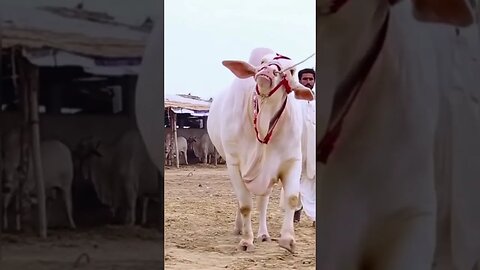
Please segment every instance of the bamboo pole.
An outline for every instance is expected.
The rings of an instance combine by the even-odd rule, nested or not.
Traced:
[[[26,84],[28,88],[29,99],[30,125],[31,144],[32,148],[31,151],[33,159],[33,169],[35,180],[36,178],[38,217],[38,231],[39,237],[45,239],[47,236],[46,205],[44,182],[42,170],[42,163],[40,149],[39,113],[38,102],[38,69],[29,63],[25,58],[21,57],[21,69],[23,70],[24,78],[22,79]]]

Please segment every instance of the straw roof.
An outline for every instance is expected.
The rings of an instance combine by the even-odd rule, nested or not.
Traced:
[[[71,9],[46,7],[42,8],[26,8],[6,6],[2,8],[3,47],[21,46],[29,48],[43,48],[48,47],[83,55],[102,57],[142,57],[148,34],[148,29],[130,26],[116,22],[106,14],[75,10]]]
[[[186,95],[179,96],[181,95],[165,95],[164,107],[166,108],[181,109],[185,109],[195,111],[208,111],[210,107],[210,102],[208,102],[203,100],[199,100],[192,98],[188,98],[184,96]]]

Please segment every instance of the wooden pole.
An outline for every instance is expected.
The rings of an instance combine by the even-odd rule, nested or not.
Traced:
[[[177,130],[177,114],[172,111],[173,116],[172,120],[173,119],[174,138],[175,144],[176,162],[176,167],[179,168],[179,157],[178,144],[178,140],[177,135],[178,137]]]
[[[174,158],[174,151],[172,147],[175,142],[173,137],[174,131],[173,110],[172,112],[171,108],[168,108],[168,110],[170,129],[169,134],[170,138],[169,143],[170,143],[169,148],[168,162],[169,166],[173,166]]]
[[[4,207],[3,203],[4,201],[4,194],[5,186],[4,188],[5,176],[5,172],[2,165],[1,167],[0,176],[0,262],[3,261],[3,245],[2,236],[4,220],[3,221]],[[3,63],[2,58],[3,60],[3,42],[2,44],[3,28],[2,29],[3,20],[0,15],[0,93],[4,93],[3,84],[3,71],[2,67]],[[4,163],[3,162],[3,149],[0,149],[1,151],[0,162]],[[3,136],[0,136],[0,148],[3,146]],[[0,104],[1,107],[1,101]]]
[[[21,87],[21,91],[17,90],[17,92],[21,97],[21,105],[23,113],[23,123],[21,128],[20,149],[20,163],[23,178],[21,179],[17,193],[18,193],[17,197],[18,213],[16,213],[17,223],[17,230],[21,230],[21,225],[20,225],[23,221],[24,216],[23,209],[23,205],[24,185],[28,178],[28,167],[30,160],[29,153],[29,149],[31,149],[31,144],[29,141],[31,134],[30,125],[29,127],[30,113],[29,84],[23,83]],[[12,70],[15,70],[15,60],[18,59],[16,51],[12,59]],[[16,77],[13,78],[16,89],[18,89],[18,85],[16,82]],[[13,75],[16,76],[16,72],[12,72]],[[26,143],[28,147],[24,147]],[[28,73],[25,74],[28,76]]]
[[[40,147],[39,115],[38,98],[38,82],[39,76],[38,69],[29,63],[25,58],[21,57],[21,68],[23,71],[24,76],[22,80],[27,84],[29,97],[29,105],[31,132],[31,144],[32,148],[31,151],[33,159],[33,170],[36,181],[38,208],[38,231],[39,237],[45,239],[47,235],[46,206],[45,192]]]
[[[20,69],[23,79],[20,84],[17,81],[18,78],[17,73],[17,60],[19,55],[16,47],[13,47],[10,51],[11,74],[12,84],[21,101],[19,103],[22,110],[23,123],[21,124],[20,131],[20,145],[18,146],[20,150],[20,157],[18,165],[20,170],[16,173],[21,173],[22,177],[18,179],[19,183],[18,189],[14,193],[16,230],[21,232],[23,219],[23,204],[24,186],[28,173],[28,149],[30,146],[28,141],[29,131],[29,112],[28,89],[28,81],[25,74],[27,74]]]

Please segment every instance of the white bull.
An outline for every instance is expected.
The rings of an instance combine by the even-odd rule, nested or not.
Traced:
[[[216,150],[208,134],[204,133],[199,140],[197,137],[189,138],[190,143],[192,147],[193,151],[195,155],[199,160],[205,164],[210,163],[209,161],[209,157],[213,157],[214,165],[217,165],[217,158],[216,154],[217,154]]]
[[[186,138],[182,136],[177,136],[178,148],[178,153],[179,155],[183,155],[185,160],[185,164],[189,165],[188,164],[188,157],[187,153],[188,147],[188,143]],[[175,150],[175,142],[172,137],[171,133],[167,133],[165,143],[165,158],[168,159],[171,155],[172,157]]]
[[[421,21],[440,22],[464,26],[472,23],[472,17],[463,0],[412,0],[414,9],[391,10],[392,0],[345,1],[317,0],[317,57],[318,61],[317,70],[319,110],[317,120],[330,116],[330,120],[317,150],[319,160],[323,166],[319,181],[317,253],[319,257],[319,269],[357,269],[420,270],[431,269],[435,247],[436,211],[436,195],[434,173],[435,134],[438,128],[440,110],[438,76],[434,54],[431,49],[435,45],[430,32],[432,26],[413,21],[412,10],[416,19]],[[462,269],[472,269],[479,254],[472,255],[471,250],[463,256]],[[326,128],[318,124],[320,134]]]
[[[236,216],[235,233],[243,233],[239,246],[245,250],[254,250],[251,218],[252,203],[251,194],[256,195],[259,211],[259,227],[257,238],[269,241],[270,237],[267,229],[266,218],[268,199],[274,184],[280,179],[288,202],[285,213],[279,241],[280,246],[290,251],[294,250],[295,244],[293,222],[293,215],[299,200],[299,185],[302,168],[302,150],[301,146],[302,126],[302,108],[299,100],[314,100],[312,91],[300,84],[294,79],[295,69],[288,69],[295,64],[288,58],[274,53],[270,49],[258,49],[252,52],[250,63],[239,61],[226,61],[222,63],[237,76],[230,88],[220,94],[211,104],[207,125],[208,133],[215,147],[226,162],[229,176],[239,203]],[[294,92],[294,97],[289,95],[290,91]]]
[[[50,194],[55,188],[60,190],[65,204],[65,208],[70,228],[75,229],[76,227],[73,217],[72,198],[73,164],[71,151],[66,145],[59,141],[55,140],[41,141],[40,147],[42,162],[44,183],[46,194]],[[33,167],[33,161],[31,151],[25,151],[29,148],[24,144],[25,162],[23,165],[21,161],[21,134],[20,129],[13,129],[4,135],[2,148],[4,152],[3,168],[6,176],[6,184],[10,190],[4,197],[4,228],[8,226],[7,211],[12,199],[20,187],[20,182],[23,179],[21,175],[22,171],[27,173],[23,190],[23,194],[28,197],[24,200],[27,204],[36,203],[36,182],[34,178]],[[17,229],[20,229],[20,224],[17,216]],[[20,168],[24,169],[21,171],[17,170]],[[28,140],[28,136],[23,137]]]
[[[82,139],[78,144],[76,148],[76,156],[79,158],[82,177],[91,181],[94,185],[98,197],[103,204],[109,206],[114,216],[121,206],[125,206],[126,212],[124,219],[125,224],[131,226],[136,224],[136,208],[138,198],[142,199],[142,223],[146,224],[147,206],[148,198],[156,193],[158,189],[158,179],[157,171],[153,163],[151,163],[140,135],[136,130],[130,130],[118,136],[119,138],[110,144],[101,143],[101,140],[92,136]]]

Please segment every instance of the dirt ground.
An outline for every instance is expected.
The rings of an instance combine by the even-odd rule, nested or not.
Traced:
[[[236,200],[224,165],[219,165],[218,169],[212,166],[184,166],[179,169],[166,169],[165,174],[165,269],[277,269],[315,269],[315,229],[305,215],[295,229],[297,245],[295,255],[279,247],[277,242],[273,241],[269,243],[256,243],[255,251],[248,253],[236,250],[240,237],[233,235],[235,216]],[[272,238],[278,238],[283,217],[278,205],[280,189],[276,187],[269,204],[268,217],[268,228]],[[258,228],[257,215],[253,214],[253,221],[254,236]]]
[[[161,234],[155,229],[148,229],[137,227],[128,228],[117,226],[107,226],[90,230],[64,231],[50,231],[47,240],[40,240],[32,235],[23,235],[3,234],[2,239],[2,260],[0,264],[0,270],[67,270],[71,269],[98,270],[137,270],[162,269],[163,262],[162,241]]]

